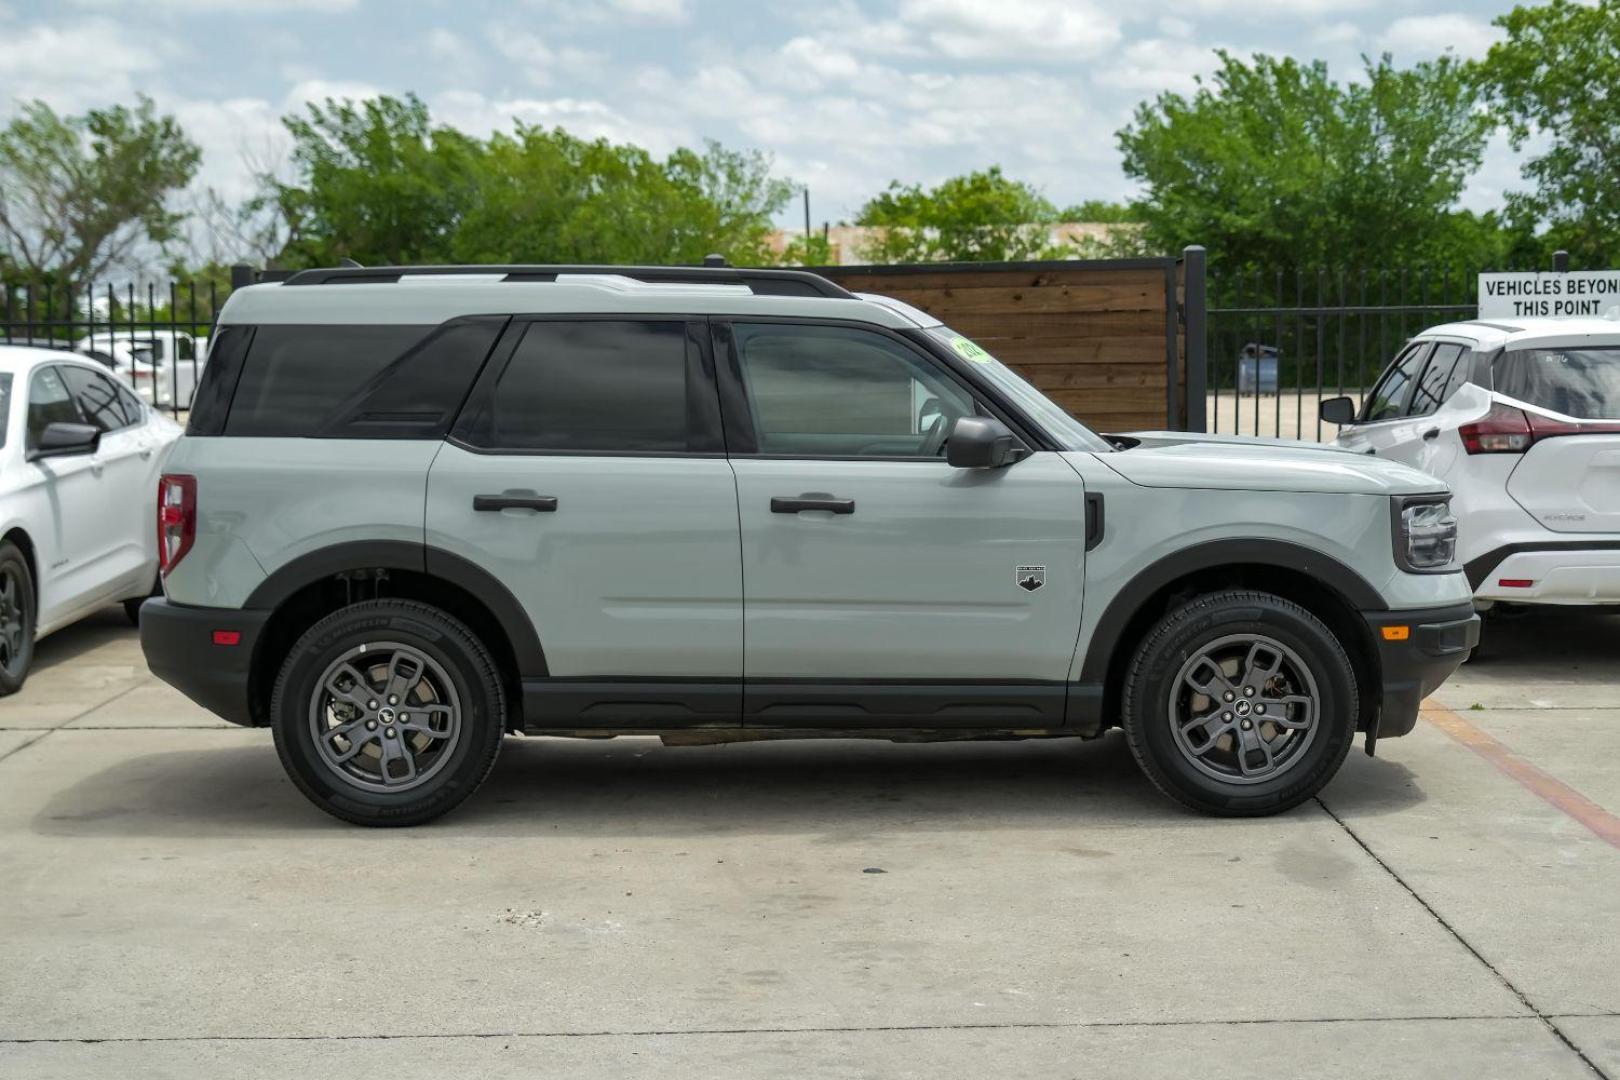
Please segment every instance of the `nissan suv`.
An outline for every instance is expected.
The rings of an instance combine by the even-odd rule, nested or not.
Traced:
[[[1359,731],[1366,745],[1413,729],[1420,701],[1458,667],[1479,636],[1444,485],[1408,466],[1324,447],[1167,432],[1099,437],[980,346],[902,302],[852,293],[811,273],[771,270],[518,266],[312,270],[236,291],[224,307],[189,421],[159,486],[157,515],[165,596],[143,606],[141,640],[152,671],[228,721],[269,728],[289,777],[317,806],[352,823],[401,826],[433,819],[470,797],[491,770],[505,735],[658,735],[671,744],[831,736],[918,740],[1098,737],[1117,725],[1150,781],[1185,806],[1219,815],[1267,815],[1309,799],[1336,773]]]

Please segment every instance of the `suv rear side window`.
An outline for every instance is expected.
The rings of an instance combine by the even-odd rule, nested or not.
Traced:
[[[254,328],[222,429],[226,436],[292,437],[419,438],[443,435],[506,320],[498,317],[458,320],[436,327],[416,325],[260,325]],[[217,384],[200,392],[199,409],[211,409]]]
[[[674,453],[718,451],[710,439],[713,426],[706,418],[718,411],[714,387],[695,370],[685,320],[581,320],[539,320],[528,323],[512,354],[457,433],[472,446],[501,450],[588,453]]]
[[[1564,349],[1532,349],[1504,353],[1493,363],[1492,376],[1495,390],[1525,402],[1578,419],[1620,419],[1620,346]]]
[[[1426,341],[1413,344],[1398,359],[1377,385],[1367,400],[1360,422],[1367,423],[1397,418],[1403,415],[1411,386],[1422,362],[1430,348],[1430,343]]]

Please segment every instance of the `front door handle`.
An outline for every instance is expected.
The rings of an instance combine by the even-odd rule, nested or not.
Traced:
[[[473,507],[476,512],[495,512],[511,509],[525,509],[540,512],[556,512],[558,501],[556,497],[527,495],[503,494],[482,494],[474,496]]]
[[[809,493],[796,497],[771,497],[770,508],[772,513],[794,514],[806,511],[821,511],[844,515],[853,514],[855,509],[855,501],[851,499],[840,499],[821,493]]]
[[[1422,436],[1423,440],[1427,441],[1431,441],[1437,438],[1440,433],[1440,429],[1437,427],[1425,431]]]

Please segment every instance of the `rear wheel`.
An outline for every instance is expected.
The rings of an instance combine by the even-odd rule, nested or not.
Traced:
[[[493,660],[481,642],[459,621],[429,605],[404,600],[379,600],[349,606],[319,621],[294,644],[276,682],[270,706],[277,750],[290,777],[305,795],[330,814],[352,823],[380,826],[420,824],[448,812],[471,795],[489,774],[500,746],[505,714],[504,694]]]
[[[17,692],[26,680],[33,658],[37,614],[31,572],[26,558],[13,542],[0,542],[0,696]]]
[[[1281,812],[1315,795],[1339,769],[1353,740],[1358,710],[1356,679],[1344,647],[1322,622],[1301,606],[1267,593],[1232,590],[1194,599],[1170,611],[1146,636],[1127,674],[1123,697],[1123,725],[1134,757],[1159,789],[1185,805],[1213,815],[1246,816]]]

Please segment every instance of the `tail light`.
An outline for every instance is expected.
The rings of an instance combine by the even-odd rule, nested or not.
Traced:
[[[195,540],[197,505],[195,476],[183,474],[164,474],[159,482],[157,512],[158,550],[160,573],[166,576],[191,549]]]
[[[1529,421],[1522,410],[1496,402],[1487,414],[1479,420],[1459,426],[1458,432],[1467,453],[1471,455],[1493,453],[1521,453],[1528,449],[1534,440]]]
[[[1620,434],[1620,421],[1566,421],[1524,411],[1502,403],[1495,403],[1489,413],[1477,421],[1459,426],[1458,431],[1468,454],[1501,453],[1522,453],[1535,443],[1548,438],[1587,434]]]

